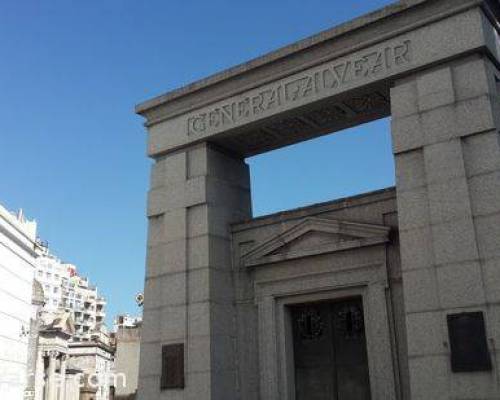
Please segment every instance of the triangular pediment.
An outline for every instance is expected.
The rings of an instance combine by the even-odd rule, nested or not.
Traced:
[[[390,228],[385,226],[352,222],[326,218],[312,217],[303,220],[282,233],[257,244],[242,257],[242,263],[246,266],[252,266],[266,264],[314,255],[329,253],[387,242]]]
[[[64,335],[73,336],[75,333],[75,327],[72,315],[69,311],[59,311],[54,314],[50,313],[45,313],[41,318],[42,322],[41,331],[50,332],[57,332]]]

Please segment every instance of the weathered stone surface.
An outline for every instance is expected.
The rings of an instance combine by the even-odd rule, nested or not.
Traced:
[[[402,266],[403,270],[411,271],[415,269],[428,268],[434,264],[433,237],[430,226],[422,226],[424,227],[413,229],[403,230],[399,230],[401,246],[404,246],[407,250],[401,254]],[[426,249],[426,251],[422,251],[422,249]]]
[[[450,392],[449,384],[447,375],[440,372],[445,371],[449,368],[449,361],[447,355],[430,355],[426,357],[419,356],[409,359],[410,369],[410,382],[412,382],[411,400],[428,400],[431,393],[438,399],[447,399]],[[418,384],[413,384],[413,382],[418,382]]]
[[[404,215],[400,215],[399,218],[404,229],[411,229],[420,228],[429,224],[429,205],[427,200],[428,194],[425,187],[405,191],[398,193],[398,200],[400,207],[408,210]]]
[[[396,167],[396,181],[398,193],[402,193],[404,191],[425,187],[426,183],[426,175],[423,151],[419,148],[418,150],[410,151],[401,154],[395,159]]]
[[[465,174],[464,161],[463,161],[461,140],[455,139],[450,141],[433,144],[425,147],[424,154],[426,177],[427,184],[440,184],[445,183],[452,179],[464,178]]]
[[[167,243],[162,243],[152,246],[148,246],[147,250],[146,261],[147,265],[146,274],[147,277],[157,277],[155,276],[185,271],[186,267],[186,243],[184,239]]]
[[[448,66],[435,71],[422,74],[416,81],[418,100],[418,108],[420,113],[439,107],[451,104],[455,102],[455,95],[452,79],[452,73],[451,68]]]
[[[471,207],[468,195],[468,189],[465,180],[460,180],[450,180],[435,184],[429,184],[427,193],[428,197],[430,216],[430,220],[437,224],[444,223],[463,218],[464,215],[468,215],[471,211]]]
[[[405,272],[404,277],[403,286],[404,290],[406,311],[409,313],[416,313],[426,311],[434,311],[440,308],[438,290],[438,283],[436,280],[436,274],[434,270],[430,268],[424,269],[417,269]],[[413,335],[417,335],[413,330],[408,327],[409,331],[411,331]]]
[[[460,264],[455,264],[442,266],[437,269],[437,278],[439,289],[440,303],[443,308],[448,309],[476,306],[483,306],[485,303],[485,297],[481,267],[478,262],[467,262]]]
[[[495,130],[468,137],[463,139],[464,159],[466,168],[467,176],[471,177],[477,175],[493,172],[500,169],[500,151],[499,146],[500,136],[497,131]]]
[[[391,89],[391,115],[397,120],[413,115],[418,113],[419,102],[418,101],[417,84],[414,79],[410,79],[406,82],[402,81],[396,86]]]
[[[486,296],[486,300],[490,303],[498,303],[500,300],[500,258],[493,259],[482,261],[482,269],[484,277]]]
[[[407,329],[413,333],[409,336],[408,349],[408,355],[411,357],[433,354],[437,355],[445,353],[445,349],[441,340],[444,325],[443,324],[443,313],[440,311],[432,311],[428,312],[412,313],[407,316]]]

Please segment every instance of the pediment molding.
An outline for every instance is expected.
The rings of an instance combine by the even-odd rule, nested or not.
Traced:
[[[310,217],[304,219],[289,229],[258,244],[242,255],[241,260],[243,266],[250,267],[310,256],[347,250],[384,243],[389,240],[390,227],[380,225],[360,223],[320,217]],[[317,238],[316,243],[309,238]]]

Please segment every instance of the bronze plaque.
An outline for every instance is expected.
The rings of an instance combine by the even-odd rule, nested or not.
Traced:
[[[181,389],[185,387],[184,370],[184,344],[162,345],[162,355],[161,388],[162,390],[169,389]]]
[[[451,353],[451,366],[453,372],[466,372],[491,371],[492,367],[486,335],[484,320],[482,312],[466,312],[468,313],[452,314],[447,316]]]

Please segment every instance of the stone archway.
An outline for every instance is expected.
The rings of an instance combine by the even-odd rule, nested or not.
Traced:
[[[139,105],[136,111],[145,117],[149,135],[148,153],[154,160],[148,204],[149,229],[139,399],[159,399],[161,385],[169,388],[161,397],[176,399],[182,389],[184,399],[225,399],[246,398],[239,392],[233,331],[219,329],[232,316],[231,245],[229,224],[251,217],[250,184],[246,157],[390,115],[392,119],[393,150],[396,163],[398,209],[412,399],[498,397],[500,390],[495,378],[497,345],[490,343],[494,372],[455,374],[451,369],[447,316],[470,311],[483,312],[489,338],[497,338],[500,267],[500,162],[498,92],[500,48],[499,36],[499,8],[496,2],[475,0],[405,0],[398,3],[259,58]],[[279,391],[267,390],[273,376],[260,376],[261,398],[281,399]],[[163,364],[166,382],[160,383]]]

